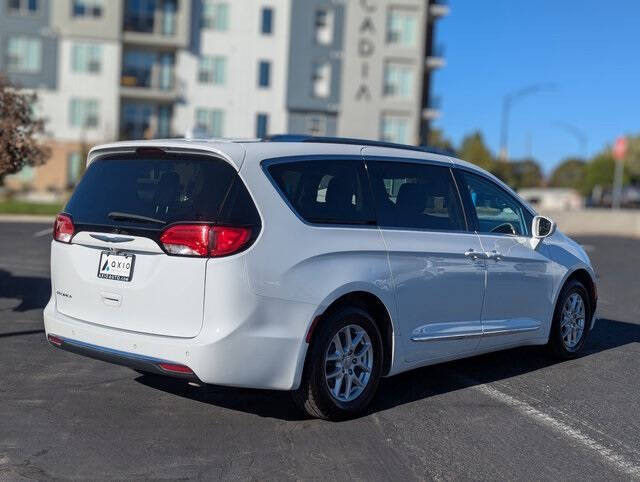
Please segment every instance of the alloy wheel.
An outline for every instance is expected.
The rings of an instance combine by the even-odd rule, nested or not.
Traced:
[[[572,350],[578,345],[583,336],[585,325],[585,303],[581,295],[574,292],[565,301],[563,308],[560,328],[563,343],[567,349]]]
[[[360,396],[369,382],[373,366],[373,347],[370,337],[362,327],[351,323],[339,330],[334,336],[329,344],[325,356],[324,368],[325,372],[325,379],[330,393],[333,398],[341,402],[351,402]]]

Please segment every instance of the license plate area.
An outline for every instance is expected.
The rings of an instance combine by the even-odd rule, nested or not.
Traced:
[[[105,279],[129,282],[132,278],[135,261],[135,255],[126,253],[116,253],[109,251],[102,251],[100,255],[97,277]]]

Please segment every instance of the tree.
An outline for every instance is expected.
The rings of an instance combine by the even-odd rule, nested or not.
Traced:
[[[494,163],[494,159],[492,154],[486,145],[480,131],[477,131],[464,137],[458,150],[457,154],[459,158],[473,163],[487,170],[491,170]]]
[[[587,166],[585,180],[583,187],[583,194],[590,195],[596,185],[604,187],[610,187],[613,185],[615,162],[609,149],[597,155]],[[626,168],[623,183],[629,182],[629,177]]]
[[[568,158],[561,162],[553,171],[549,179],[549,187],[562,187],[582,190],[585,182],[587,169],[587,164],[584,160],[575,158]]]
[[[453,145],[449,139],[445,137],[443,132],[441,129],[433,128],[429,130],[428,139],[428,147],[436,148],[440,150],[445,151],[455,152]]]
[[[513,164],[511,162],[499,160],[495,160],[493,164],[490,169],[490,172],[504,182],[513,188],[517,188],[517,181],[515,173]]]
[[[532,159],[526,159],[521,161],[511,162],[511,167],[514,179],[513,187],[517,189],[523,188],[538,187],[542,185],[543,178],[542,171],[538,163]]]
[[[42,144],[38,137],[44,133],[44,120],[36,117],[32,108],[37,101],[37,95],[33,93],[27,93],[11,86],[5,76],[0,73],[0,180],[6,175],[18,172],[25,166],[36,166],[45,163],[49,156],[50,150]]]

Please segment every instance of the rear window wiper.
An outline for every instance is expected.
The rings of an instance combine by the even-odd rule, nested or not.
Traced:
[[[166,224],[166,222],[162,220],[137,214],[120,212],[109,212],[108,217],[114,220],[122,220],[138,222],[143,222],[161,224]]]

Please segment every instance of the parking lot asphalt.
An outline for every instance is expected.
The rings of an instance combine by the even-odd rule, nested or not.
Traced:
[[[589,337],[583,357],[567,362],[556,362],[538,347],[522,348],[425,368],[383,380],[368,415],[338,424],[307,418],[295,408],[287,393],[214,387],[193,387],[183,382],[138,374],[129,369],[82,357],[49,347],[43,335],[42,310],[50,295],[49,264],[50,233],[46,224],[0,223],[0,479],[52,479],[141,478],[393,480],[436,479],[640,479],[640,241],[631,239],[599,237],[580,238],[594,262],[599,279],[600,321]]]

